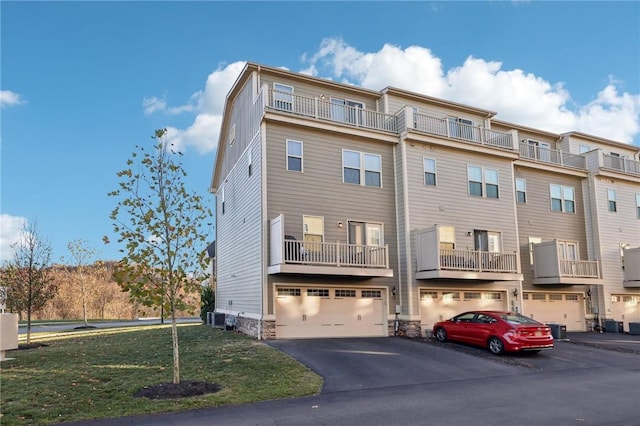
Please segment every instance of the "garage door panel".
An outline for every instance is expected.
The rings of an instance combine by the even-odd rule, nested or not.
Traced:
[[[345,337],[385,336],[388,334],[386,324],[385,305],[382,290],[371,290],[336,288],[327,287],[322,289],[299,287],[296,291],[284,290],[278,286],[276,293],[276,338]],[[280,293],[287,293],[282,297]],[[380,297],[368,297],[372,295]]]
[[[436,322],[446,320],[466,311],[481,310],[506,310],[506,293],[497,291],[459,290],[425,289],[420,290],[420,305],[421,325],[423,329],[430,330]]]
[[[640,322],[640,295],[626,295],[620,294],[620,295],[611,295],[611,313],[610,317],[614,320],[623,322],[624,331],[629,331],[629,322]]]
[[[538,293],[532,292],[523,294],[523,314],[545,324],[560,324],[565,325],[568,331],[585,331],[585,314],[583,297],[581,294],[567,293]]]

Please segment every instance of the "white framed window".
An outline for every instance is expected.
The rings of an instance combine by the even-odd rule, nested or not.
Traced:
[[[579,153],[582,154],[589,152],[591,150],[590,146],[585,145],[581,144],[579,146]]]
[[[547,161],[547,162],[551,160],[551,145],[546,142],[542,142],[530,139],[527,140],[530,157],[543,161]]]
[[[534,262],[533,247],[534,245],[539,243],[543,240],[539,237],[535,237],[529,236],[528,239],[529,251],[530,263],[532,266]]]
[[[273,98],[274,102],[274,108],[281,110],[288,111],[293,111],[293,99],[294,87],[278,83],[273,83],[274,90],[274,94]]]
[[[516,178],[516,202],[520,204],[526,204],[527,202],[527,195],[526,180],[521,178]]]
[[[434,159],[424,157],[423,160],[424,184],[428,186],[436,186],[436,160]]]
[[[348,150],[343,150],[342,156],[343,158],[343,182],[366,186],[381,187],[381,157],[380,155]]]
[[[301,289],[299,288],[278,288],[277,291],[277,295],[280,296],[301,296]]]
[[[299,141],[291,140],[287,140],[286,143],[287,169],[289,171],[303,172],[303,143]]]
[[[470,195],[488,198],[499,198],[499,174],[497,170],[479,167],[480,166],[467,165],[468,181],[468,190]]]
[[[349,298],[356,297],[356,290],[350,289],[336,289],[335,292],[335,297],[338,298]]]
[[[322,243],[324,239],[324,218],[319,216],[311,216],[303,215],[303,241],[306,243]]]
[[[551,210],[553,211],[571,213],[575,213],[575,189],[572,187],[554,184],[550,184],[550,190]]]
[[[307,290],[307,296],[328,298],[329,296],[329,289],[320,289],[310,288],[308,289]]]
[[[248,171],[248,175],[251,176],[252,174],[252,154],[251,149],[250,147],[247,151],[247,157]]]
[[[459,138],[469,140],[475,140],[474,135],[474,129],[473,122],[470,120],[457,117],[448,117],[449,132],[449,136],[455,138]]]
[[[624,257],[625,259],[624,253],[625,255],[625,250],[631,248],[631,245],[627,243],[619,243],[619,251],[620,253],[621,267],[623,271],[625,268]]]
[[[475,250],[489,252],[501,252],[501,234],[497,232],[482,230],[474,230],[474,240]]]
[[[223,215],[225,212],[225,189],[223,186],[220,190],[220,193],[221,209]]]
[[[364,298],[376,298],[378,299],[382,297],[382,291],[380,290],[362,290],[361,293],[361,297]]]
[[[609,189],[607,192],[608,206],[608,210],[611,212],[615,212],[617,211],[616,192],[615,190]]]
[[[579,260],[578,251],[578,243],[574,241],[558,241],[558,255],[561,260]]]
[[[486,197],[491,198],[499,198],[499,179],[497,170],[489,169],[485,169],[484,174],[485,179]]]
[[[640,219],[640,193],[636,193],[635,195],[636,203],[636,208],[637,218]]]
[[[383,224],[379,223],[370,223],[354,221],[348,221],[348,238],[349,244],[368,246],[374,246],[378,247],[384,245],[383,230]]]
[[[330,98],[331,108],[331,118],[334,120],[358,125],[363,123],[363,113],[364,105],[363,103],[346,99],[336,98]]]
[[[455,227],[449,226],[439,226],[439,232],[440,250],[455,250]]]

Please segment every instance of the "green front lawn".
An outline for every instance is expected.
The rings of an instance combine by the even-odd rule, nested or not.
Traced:
[[[46,342],[47,346],[32,349],[9,351],[5,356],[15,359],[2,362],[0,378],[0,399],[2,415],[0,422],[3,426],[21,424],[43,424],[183,410],[318,394],[322,385],[322,379],[310,370],[276,349],[248,337],[197,324],[178,325],[182,380],[215,382],[221,386],[220,392],[196,397],[167,400],[153,400],[133,397],[134,393],[144,387],[173,381],[170,325],[137,326],[115,329],[92,330],[62,338],[32,339],[32,342]]]

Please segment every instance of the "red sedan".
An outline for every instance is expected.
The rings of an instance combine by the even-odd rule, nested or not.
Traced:
[[[517,313],[492,311],[474,311],[460,314],[448,320],[436,323],[433,328],[434,335],[438,341],[443,342],[449,340],[466,343],[488,348],[493,354],[501,354],[506,351],[510,352],[527,351],[538,352],[543,349],[553,348],[554,344],[551,329],[546,325]]]

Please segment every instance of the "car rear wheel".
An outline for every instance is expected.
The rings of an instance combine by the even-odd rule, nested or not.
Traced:
[[[504,345],[502,341],[499,338],[495,337],[491,337],[488,342],[488,349],[494,354],[499,355],[503,353],[504,351]]]
[[[441,327],[440,327],[436,329],[435,336],[438,341],[443,342],[447,340],[447,333],[445,329]]]

